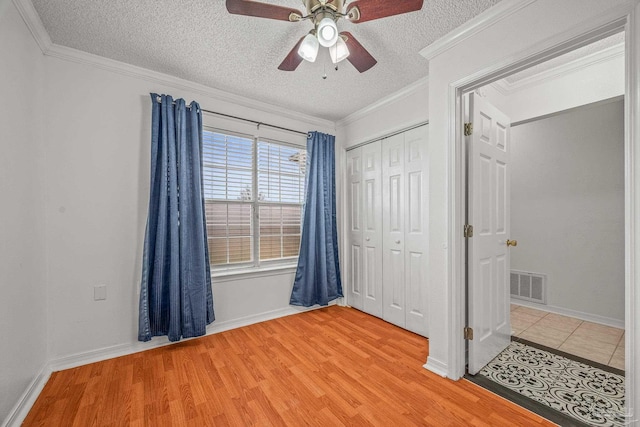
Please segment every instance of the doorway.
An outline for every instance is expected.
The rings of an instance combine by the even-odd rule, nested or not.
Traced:
[[[618,96],[522,123],[512,125],[512,234],[520,244],[511,251],[511,323],[513,335],[597,363],[624,370],[624,98]],[[622,66],[619,72],[622,81],[624,72]]]
[[[572,341],[575,348],[575,343],[587,337],[579,336],[584,326],[597,325],[598,317],[605,320],[607,316],[593,314],[593,318],[581,318],[580,314],[585,314],[580,310],[573,310],[567,307],[564,313],[557,313],[558,309],[558,305],[551,304],[552,309],[556,309],[548,312],[544,310],[546,302],[544,299],[546,294],[544,286],[542,289],[538,286],[533,290],[534,287],[531,278],[526,276],[536,275],[535,285],[539,285],[541,279],[546,280],[546,273],[540,273],[540,270],[545,271],[545,268],[539,269],[537,274],[535,267],[519,267],[521,271],[516,271],[514,283],[514,275],[513,268],[509,269],[510,275],[510,283],[507,282],[509,276],[505,276],[504,268],[501,272],[500,265],[505,263],[510,264],[512,251],[518,251],[515,240],[521,237],[513,233],[513,229],[509,229],[509,220],[512,215],[509,215],[510,209],[505,209],[509,218],[505,220],[499,221],[500,217],[500,192],[506,188],[504,182],[500,186],[500,174],[504,174],[507,169],[507,161],[500,158],[496,160],[492,160],[494,156],[487,151],[480,154],[479,160],[475,159],[473,150],[477,149],[476,145],[474,149],[468,149],[466,160],[469,173],[467,175],[469,196],[467,199],[467,206],[469,211],[469,217],[473,219],[473,212],[477,212],[478,209],[488,212],[492,210],[496,212],[491,212],[491,220],[497,231],[501,227],[502,234],[491,234],[489,227],[483,226],[480,238],[488,238],[496,248],[493,254],[489,254],[492,258],[487,257],[478,259],[475,253],[481,246],[478,241],[471,241],[478,237],[478,228],[476,223],[472,224],[475,228],[473,237],[469,237],[467,248],[467,262],[470,287],[467,292],[470,306],[468,314],[471,325],[475,321],[477,325],[481,327],[482,333],[478,334],[474,333],[473,340],[468,341],[469,347],[469,371],[474,373],[480,371],[482,367],[472,365],[478,363],[476,355],[482,353],[486,357],[486,351],[494,352],[496,357],[509,344],[503,340],[502,346],[496,346],[496,341],[492,340],[493,346],[482,346],[476,338],[484,339],[494,332],[500,332],[500,328],[504,329],[505,321],[501,321],[498,314],[505,311],[504,302],[499,302],[495,299],[497,294],[502,295],[500,289],[506,289],[510,286],[511,294],[519,294],[524,287],[521,288],[520,278],[517,273],[521,273],[525,276],[522,281],[528,280],[527,285],[528,287],[527,292],[522,292],[524,295],[524,301],[520,301],[520,305],[516,300],[516,305],[511,306],[511,310],[509,310],[509,302],[506,303],[507,317],[509,312],[513,313],[512,317],[514,321],[508,327],[513,331],[515,336],[521,335],[526,338],[533,338],[532,341],[537,341],[544,346],[547,345],[556,349],[564,345],[563,350],[570,350]],[[594,348],[592,353],[598,353],[599,362],[606,364],[611,362],[614,352],[618,353],[617,365],[620,366],[620,350],[622,353],[622,357],[624,357],[624,338],[621,331],[618,336],[605,337],[605,340],[611,340],[615,338],[616,342],[608,342],[606,346],[612,346],[611,351],[607,356],[603,355],[602,348]],[[618,221],[619,235],[617,240],[618,248],[618,256],[613,258],[618,261],[624,260],[624,196],[624,188],[623,187],[618,195],[619,208],[617,213],[620,217],[620,221]],[[615,303],[616,307],[612,311],[622,312],[621,318],[608,320],[619,320],[620,326],[624,325],[624,261],[618,267],[616,282],[618,286],[617,291],[618,301]],[[484,311],[486,316],[491,316],[490,320],[494,322],[491,326],[496,331],[486,328],[487,321],[478,323],[475,313]],[[544,219],[548,228],[542,230],[542,235],[536,237],[541,237],[540,241],[558,245],[558,243],[552,243],[549,235],[547,235],[545,240],[544,231],[552,233],[551,218]],[[489,128],[486,124],[480,125],[481,129],[477,129],[478,125],[474,119],[473,128],[481,133],[486,134],[484,137],[487,142],[490,139],[488,135],[493,135],[493,133],[488,131]],[[490,289],[489,293],[493,299],[491,303],[487,302],[487,288],[485,282],[488,281],[497,283],[501,281],[504,282],[495,289]],[[587,237],[589,233],[577,232],[572,232],[569,230],[565,230],[574,242]],[[542,119],[536,118],[535,120],[542,122],[543,120],[559,122],[558,116],[562,114],[569,114],[565,111],[562,113],[555,112],[551,115]],[[479,181],[483,181],[489,177],[493,180],[490,184],[491,190],[486,190],[487,185],[479,185],[474,191],[474,180]],[[556,327],[556,339],[557,343],[552,343],[550,339],[552,334],[546,337],[535,333],[542,331],[548,332],[554,330]],[[472,107],[468,115],[472,117],[473,111],[474,98],[478,98],[479,93],[486,92],[486,87],[476,91],[471,97],[470,103]],[[607,44],[611,39],[616,40],[624,40],[624,36],[615,35],[597,42],[602,46]],[[489,114],[482,112],[477,120],[484,121],[491,123],[494,113]],[[556,146],[550,150],[547,150],[549,154],[557,155],[562,154],[558,147],[565,149],[570,148],[564,145],[562,146]],[[529,153],[528,160],[540,167],[548,166],[537,159]],[[623,173],[623,160],[616,167],[616,171],[621,173],[617,180],[624,183]],[[556,206],[537,206],[549,212],[554,209],[560,209],[561,203],[556,202]],[[536,127],[530,124],[535,121],[529,118],[527,121],[523,120],[518,124],[524,127]],[[622,129],[619,130],[621,146],[617,147],[620,155],[624,152],[622,142],[624,139]],[[533,246],[536,231],[533,236],[527,236],[525,241],[528,246]],[[536,203],[543,204],[539,195],[530,190],[528,196],[537,198]],[[509,162],[508,167],[511,174],[515,174],[518,168]],[[571,163],[566,163],[559,168],[564,172],[571,169]],[[530,215],[529,221],[533,218],[540,219],[540,211],[536,214]],[[510,134],[508,143],[511,148],[515,142]],[[499,141],[499,137],[495,144],[503,144],[506,152],[507,144],[503,141]],[[475,221],[483,221],[486,215],[478,215]],[[518,190],[521,196],[526,195],[527,191],[522,191],[522,184]],[[523,318],[530,318],[530,324],[526,325],[522,322]],[[475,190],[481,197],[485,197],[485,201],[478,200],[478,196],[473,194]],[[618,110],[624,110],[621,100],[618,100]],[[536,186],[533,178],[528,182],[532,187],[528,190]],[[562,317],[566,314],[576,314],[578,317]],[[556,278],[561,275],[554,271],[555,274],[550,274],[551,277]],[[532,301],[536,298],[540,299],[537,306]],[[575,299],[585,299],[583,295],[577,295]],[[554,179],[550,176],[550,170],[545,173],[549,179]],[[624,68],[621,68],[622,79],[624,82]],[[573,318],[575,322],[571,328],[567,323],[571,323]],[[579,356],[589,355],[589,350],[584,355],[584,348],[583,351]],[[498,102],[504,105],[509,105],[500,99]],[[603,331],[610,326],[608,325],[602,325]],[[492,162],[497,163],[497,167],[491,166]],[[520,348],[519,348],[515,351],[524,354]],[[617,403],[618,407],[622,409],[622,403]],[[577,113],[584,113],[584,107]],[[551,186],[551,192],[558,189]],[[555,295],[553,301],[557,301],[558,295]],[[503,200],[503,207],[508,205],[508,200],[505,204]],[[566,292],[576,292],[575,288]],[[507,318],[506,323],[510,323],[511,318]],[[523,261],[521,258],[518,262],[522,265]],[[518,214],[522,215],[522,209],[520,209]],[[569,336],[574,333],[578,334],[573,337]],[[571,200],[565,197],[567,203]],[[582,50],[590,47],[586,45]],[[520,233],[522,234],[523,228],[520,228]],[[622,367],[624,367],[624,359],[622,361]],[[504,130],[505,135],[510,133]],[[554,289],[556,294],[561,293]],[[481,361],[480,364],[485,364],[485,361]],[[621,119],[624,114],[620,112]],[[592,173],[584,176],[595,175]],[[616,393],[619,393],[620,388],[618,388]],[[473,140],[474,136],[467,140]],[[557,322],[563,322],[559,326]],[[538,354],[535,350],[532,354]],[[601,161],[604,156],[600,155]],[[557,57],[555,63],[559,62]],[[541,143],[538,145],[542,146],[545,144]],[[486,95],[481,97],[486,99]],[[598,203],[603,203],[601,199]],[[580,293],[580,288],[576,290]],[[483,271],[482,266],[486,267]],[[595,275],[592,271],[591,276]],[[590,296],[597,297],[595,294]],[[541,142],[550,142],[545,140]],[[593,207],[590,212],[593,213]],[[564,283],[568,280],[562,280]],[[509,346],[513,348],[518,346]],[[621,389],[624,390],[624,384]],[[503,119],[500,123],[504,123]],[[611,171],[607,169],[605,172]],[[541,234],[539,230],[537,234]],[[506,253],[503,249],[507,249]],[[585,185],[585,182],[580,183]],[[562,197],[557,200],[562,200]],[[567,268],[572,268],[568,265]],[[596,319],[596,322],[591,321]],[[611,330],[606,331],[611,333]],[[527,163],[520,163],[522,165]],[[479,171],[477,169],[484,169]],[[495,239],[498,243],[496,245]],[[583,270],[587,268],[582,267]],[[526,71],[520,73],[526,73]],[[544,155],[541,159],[544,159]],[[616,425],[615,423],[610,425]],[[482,141],[477,142],[482,143]]]

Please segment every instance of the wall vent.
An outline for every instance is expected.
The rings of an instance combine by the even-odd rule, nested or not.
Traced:
[[[510,293],[512,298],[535,302],[537,303],[546,304],[546,288],[547,278],[546,274],[537,273],[514,270],[511,270],[510,275]]]

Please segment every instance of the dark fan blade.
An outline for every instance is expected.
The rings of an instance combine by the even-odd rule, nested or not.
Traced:
[[[359,0],[350,3],[346,9],[348,11],[355,7],[358,7],[360,14],[360,18],[352,22],[359,23],[369,21],[386,17],[420,10],[423,5],[423,0],[404,0],[400,1],[380,0]]]
[[[377,62],[365,48],[348,32],[339,33],[346,37],[345,43],[346,43],[349,50],[349,55],[347,58],[356,69],[361,73],[365,72],[375,65]]]
[[[293,48],[278,67],[279,70],[286,71],[294,71],[300,64],[304,59],[298,54],[298,50],[302,42],[306,36],[303,36],[299,41]]]
[[[226,0],[226,6],[229,13],[250,16],[266,18],[279,20],[290,21],[290,17],[292,13],[298,16],[302,16],[298,10],[285,7],[262,3],[249,0]]]

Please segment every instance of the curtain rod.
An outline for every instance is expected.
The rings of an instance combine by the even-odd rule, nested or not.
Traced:
[[[307,132],[303,132],[283,127],[266,123],[261,122],[235,116],[217,112],[204,109],[201,108],[201,111],[207,113],[226,117],[252,123],[257,125],[258,127],[265,126],[281,130],[299,134],[307,136],[308,134]]]
[[[265,126],[277,129],[299,134],[307,136],[308,134],[307,132],[303,132],[283,127],[266,123],[244,118],[223,113],[213,111],[200,108],[201,111],[207,113],[248,122],[255,124],[259,127],[261,126]],[[156,99],[161,103],[161,96]],[[174,106],[176,101],[173,101]],[[187,105],[187,109],[188,107],[191,105]]]

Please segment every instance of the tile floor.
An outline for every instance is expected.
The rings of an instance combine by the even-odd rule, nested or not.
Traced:
[[[624,370],[625,344],[624,330],[561,315],[512,304],[511,309],[511,323],[513,335],[524,339],[596,362],[619,369]]]
[[[625,380],[623,376],[543,350],[517,342],[511,342],[509,346],[479,372],[474,381],[502,396],[541,415],[562,426],[576,426],[572,419],[589,425],[619,427],[628,425],[624,412]],[[482,377],[492,382],[488,384]],[[501,387],[496,388],[492,383]]]

